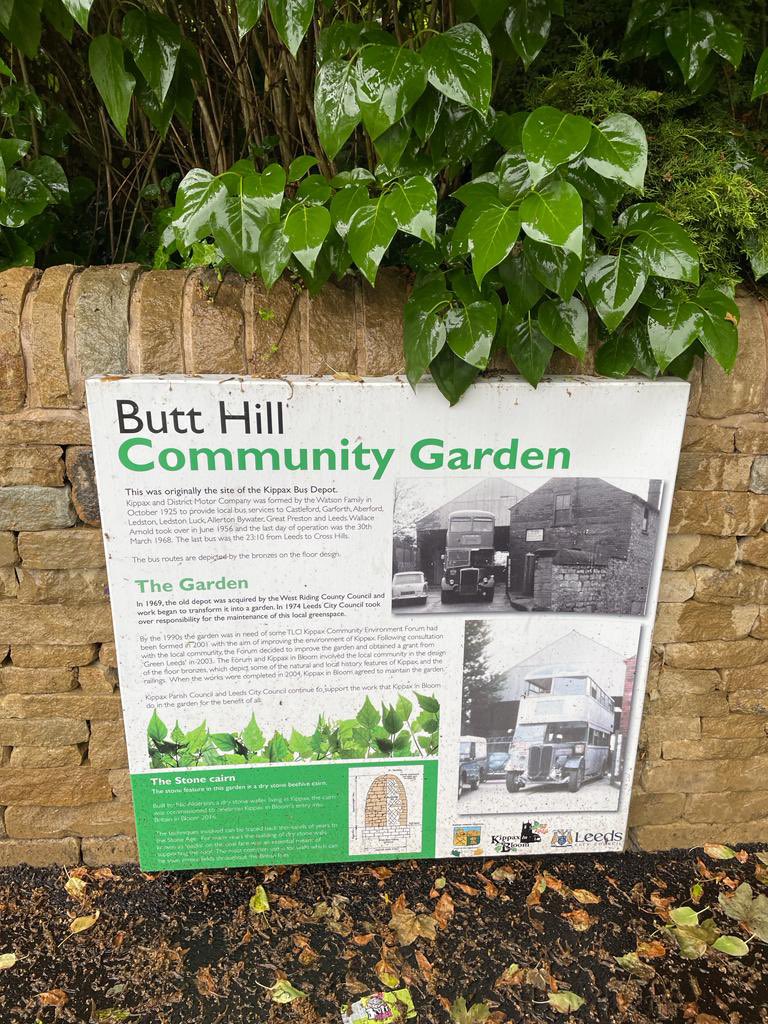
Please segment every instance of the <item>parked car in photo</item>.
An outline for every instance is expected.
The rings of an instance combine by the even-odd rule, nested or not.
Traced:
[[[487,759],[487,741],[484,737],[468,736],[461,736],[459,746],[459,762],[458,793],[460,797],[464,789],[476,790],[482,782],[486,781],[488,764]]]
[[[565,784],[571,792],[577,792],[586,780],[606,776],[610,769],[611,742],[614,726],[614,702],[584,670],[552,673],[544,670],[527,679],[527,692],[521,700],[517,721],[506,767],[506,784],[508,792],[517,792],[529,784]]]
[[[506,774],[506,768],[509,758],[509,750],[497,751],[489,752],[487,760],[487,768],[486,779],[504,779]]]
[[[423,572],[418,571],[397,572],[392,578],[392,604],[413,603],[426,604],[427,600],[428,586]]]

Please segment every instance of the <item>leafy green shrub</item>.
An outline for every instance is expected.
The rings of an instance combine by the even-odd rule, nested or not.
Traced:
[[[155,710],[147,726],[148,753],[152,769],[162,768],[336,760],[346,759],[430,757],[438,754],[440,701],[431,696],[414,692],[415,702],[401,694],[393,705],[382,704],[380,712],[367,697],[354,718],[334,722],[321,715],[312,734],[303,734],[294,729],[287,737],[277,731],[268,740],[253,715],[240,732],[210,732],[205,721],[186,732],[176,723],[171,732]]]

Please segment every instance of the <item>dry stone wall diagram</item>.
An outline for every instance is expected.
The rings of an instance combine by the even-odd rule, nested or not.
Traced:
[[[422,846],[423,769],[421,765],[403,765],[389,767],[351,768],[349,774],[349,855],[401,852],[406,853],[419,853]]]

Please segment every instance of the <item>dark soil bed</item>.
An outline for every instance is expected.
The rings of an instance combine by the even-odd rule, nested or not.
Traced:
[[[691,906],[714,919],[719,931],[749,939],[748,931],[719,908],[718,897],[749,881],[755,896],[768,892],[768,870],[750,847],[736,858],[717,861],[702,851],[621,855],[367,864],[144,875],[137,869],[13,869],[0,872],[0,954],[15,953],[18,961],[0,972],[0,1021],[6,1024],[42,1021],[159,1024],[341,1023],[340,1005],[386,986],[409,987],[419,1022],[447,1022],[455,999],[486,1005],[467,1018],[453,1010],[457,1024],[478,1024],[490,1011],[490,1022],[691,1022],[700,1024],[768,1022],[767,945],[752,938],[747,955],[738,959],[710,949],[696,959],[684,959],[665,923],[672,907]],[[586,1000],[573,1015],[550,1006],[548,994],[567,989]],[[305,995],[283,1004],[270,998],[280,977]],[[621,968],[615,958],[638,950],[641,978]],[[270,909],[257,914],[248,903],[262,884]],[[98,910],[98,920],[77,934],[69,926],[78,917],[86,926]]]

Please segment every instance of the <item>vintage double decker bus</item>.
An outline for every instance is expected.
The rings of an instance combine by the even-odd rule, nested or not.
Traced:
[[[509,792],[518,791],[528,784],[566,784],[571,792],[577,792],[587,779],[606,776],[610,770],[611,740],[614,733],[614,701],[583,669],[553,672],[541,669],[526,678],[526,692],[521,699],[506,769],[506,785]]]
[[[489,602],[493,601],[495,584],[494,573],[494,556],[495,516],[490,512],[474,510],[457,510],[450,514],[447,525],[446,550],[443,560],[443,574],[441,582],[441,600],[443,604],[464,600],[480,599]]]

